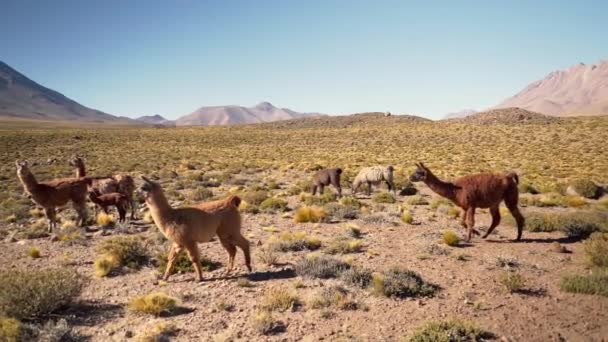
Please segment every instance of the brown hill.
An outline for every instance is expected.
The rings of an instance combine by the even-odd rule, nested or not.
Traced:
[[[4,63],[0,61],[0,117],[15,119],[21,119],[51,121],[69,121],[136,124],[134,120],[122,117],[118,117],[86,107],[68,98],[62,94],[38,84]]]
[[[567,69],[552,72],[542,79],[534,82],[518,93],[502,102],[494,108],[518,107],[555,116],[588,115],[608,115],[608,61],[603,61],[597,64],[587,65],[581,63]]]
[[[473,114],[464,118],[453,120],[457,120],[468,123],[485,125],[494,124],[548,124],[558,122],[561,120],[555,117],[545,115],[540,113],[534,112],[520,108],[515,107],[513,108],[493,109],[486,111]]]

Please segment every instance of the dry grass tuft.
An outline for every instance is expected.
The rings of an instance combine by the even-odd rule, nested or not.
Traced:
[[[297,209],[294,216],[294,222],[299,223],[303,223],[310,222],[315,223],[320,222],[326,217],[326,213],[324,209],[320,207],[312,206],[304,206]]]
[[[177,307],[178,303],[177,299],[161,292],[154,292],[149,294],[135,297],[128,303],[128,310],[133,312],[151,314],[157,316],[164,313],[169,313]]]

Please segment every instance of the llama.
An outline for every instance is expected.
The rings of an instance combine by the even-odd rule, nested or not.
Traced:
[[[92,180],[91,190],[97,193],[102,194],[116,193],[116,192],[124,194],[127,198],[131,211],[130,219],[134,221],[135,217],[136,205],[133,194],[135,190],[135,183],[132,177],[127,175],[114,175],[116,176],[100,177]],[[76,168],[76,177],[86,177],[86,171],[84,161],[79,157],[75,156],[69,161],[69,165]]]
[[[467,241],[471,240],[473,232],[477,233],[474,229],[474,217],[476,208],[489,208],[492,218],[492,222],[488,230],[482,238],[486,239],[500,222],[499,204],[504,200],[507,207],[516,221],[518,231],[516,241],[520,241],[525,220],[518,208],[518,185],[519,179],[516,173],[499,174],[483,173],[470,175],[459,178],[452,182],[444,182],[439,179],[426,167],[422,163],[418,163],[416,171],[410,177],[410,181],[423,181],[434,192],[450,200],[463,210],[461,221],[462,226],[468,229]]]
[[[251,272],[251,262],[249,246],[249,242],[241,233],[241,218],[238,206],[242,200],[236,196],[230,196],[221,200],[197,204],[190,207],[172,208],[166,198],[160,185],[142,176],[143,182],[140,188],[155,223],[163,235],[172,242],[168,257],[168,263],[163,277],[166,281],[171,274],[178,255],[185,249],[195,269],[199,281],[203,281],[199,251],[197,243],[209,242],[216,234],[229,255],[229,270],[233,269],[237,246],[243,251],[247,269]]]
[[[332,168],[330,169],[324,169],[319,171],[314,175],[311,189],[312,195],[316,195],[318,189],[320,194],[323,194],[325,186],[329,186],[330,184],[337,190],[339,199],[342,195],[342,189],[340,183],[340,176],[342,172],[342,168]]]
[[[372,185],[377,186],[383,181],[387,184],[389,193],[391,189],[396,196],[396,190],[395,186],[393,182],[393,174],[394,170],[393,166],[383,167],[385,166],[373,166],[371,167],[363,168],[358,174],[355,178],[352,185],[352,194],[354,195],[362,184],[367,183],[367,196],[371,195]]]
[[[17,175],[26,192],[33,202],[44,208],[46,217],[48,221],[48,231],[51,232],[56,228],[56,208],[62,206],[71,201],[78,215],[78,219],[80,226],[84,226],[87,221],[86,205],[87,187],[91,183],[91,179],[86,177],[82,178],[74,178],[58,179],[47,182],[39,183],[30,170],[27,161],[22,162],[16,161]]]
[[[99,194],[93,191],[89,192],[89,199],[96,205],[95,208],[100,207],[107,215],[109,206],[115,206],[119,214],[119,222],[124,222],[126,219],[126,214],[129,204],[127,196],[121,193],[116,193]]]

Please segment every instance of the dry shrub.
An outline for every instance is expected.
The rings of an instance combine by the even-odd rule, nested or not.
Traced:
[[[269,239],[268,244],[268,248],[277,251],[286,252],[291,251],[314,250],[318,249],[321,245],[321,241],[318,239],[313,237],[309,237],[305,232],[298,232],[294,233],[284,232],[278,238],[273,236]]]
[[[458,234],[451,230],[445,230],[442,235],[443,242],[447,245],[453,247],[458,245],[460,241],[460,236],[459,238]]]
[[[299,300],[296,293],[292,290],[284,287],[275,287],[267,290],[261,300],[261,308],[268,311],[286,311],[291,310],[298,304]]]
[[[439,286],[425,281],[415,272],[397,267],[395,267],[379,275],[374,275],[372,281],[375,293],[381,295],[388,297],[401,298],[411,297],[432,296],[439,290]]]
[[[604,267],[608,267],[608,233],[603,233],[597,232],[592,234],[590,238],[584,242],[584,250],[587,257],[589,263],[593,266]]]
[[[433,321],[426,323],[415,331],[413,335],[409,338],[408,342],[469,342],[483,341],[493,338],[493,334],[485,331],[481,329],[471,322],[456,320],[448,320],[446,321]]]
[[[309,254],[297,262],[295,266],[295,270],[297,274],[303,277],[327,279],[330,278],[335,278],[339,276],[345,271],[351,268],[351,266],[345,262],[333,257],[322,255]]]
[[[149,294],[138,296],[132,299],[128,305],[128,310],[133,312],[151,314],[157,316],[163,313],[169,313],[177,307],[178,303],[177,299],[161,292],[154,292]]]
[[[0,314],[19,319],[29,319],[42,317],[70,304],[74,299],[78,297],[84,284],[83,278],[71,269],[49,268],[35,271],[13,270],[0,271]]]
[[[297,223],[303,223],[310,222],[315,223],[320,222],[327,216],[323,208],[314,206],[304,206],[297,209],[293,219]]]

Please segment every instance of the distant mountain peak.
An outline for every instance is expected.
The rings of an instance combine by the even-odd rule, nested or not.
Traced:
[[[218,125],[249,124],[256,123],[280,121],[312,116],[317,116],[322,115],[317,113],[299,113],[286,108],[277,108],[269,102],[261,102],[253,107],[233,106],[224,106],[202,107],[191,113],[183,116],[174,121],[177,126]]]
[[[601,115],[608,114],[608,61],[603,60],[597,63],[591,64],[579,63],[565,69],[553,71],[548,74],[542,79],[532,82],[522,90],[493,108],[520,107],[524,109],[554,116],[581,115]]]
[[[45,87],[30,79],[0,60],[0,116],[24,119],[55,121],[107,122],[133,124],[134,120],[118,117],[93,109],[84,106],[56,91]]]
[[[276,109],[278,109],[269,102],[264,101],[257,104],[254,108],[259,110],[266,111],[271,111]]]

